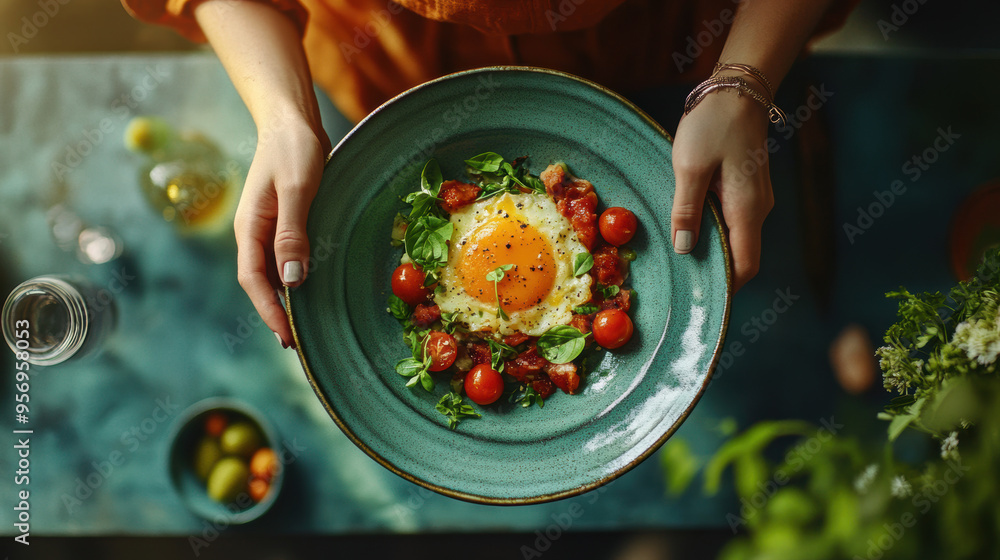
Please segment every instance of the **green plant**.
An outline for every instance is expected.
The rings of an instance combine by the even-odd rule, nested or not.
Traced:
[[[886,331],[886,346],[879,350],[885,387],[900,393],[878,417],[889,421],[887,439],[872,446],[831,420],[818,425],[793,420],[760,422],[725,442],[707,462],[698,459],[683,440],[671,439],[660,454],[669,493],[680,493],[701,471],[705,493],[715,493],[730,466],[740,505],[725,520],[738,536],[727,545],[721,556],[725,560],[759,559],[778,560],[957,558],[990,558],[1000,556],[1000,378],[1000,296],[1000,250],[987,255],[975,279],[958,285],[947,294],[913,294],[902,288],[887,295],[899,299],[899,321]],[[896,459],[896,440],[907,428],[914,436],[909,442],[927,450],[923,459],[909,463]],[[778,441],[796,438],[779,459],[773,460]]]

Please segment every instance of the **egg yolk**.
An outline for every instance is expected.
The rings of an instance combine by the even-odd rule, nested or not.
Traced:
[[[556,272],[556,263],[550,243],[535,227],[512,215],[514,209],[501,204],[494,217],[488,220],[468,237],[461,249],[462,253],[457,272],[463,287],[470,296],[489,305],[497,305],[497,292],[504,311],[508,312],[524,310],[538,305],[548,296],[555,282]],[[507,264],[513,265],[498,284],[495,293],[494,282],[487,279],[487,275],[498,267]]]

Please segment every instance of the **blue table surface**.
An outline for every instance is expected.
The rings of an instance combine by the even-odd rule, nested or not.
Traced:
[[[121,138],[129,117],[157,113],[180,127],[202,130],[244,168],[249,164],[256,138],[253,123],[217,60],[210,54],[0,59],[0,287],[5,292],[24,279],[47,273],[77,273],[114,292],[121,320],[101,355],[32,372],[30,423],[14,422],[13,357],[4,352],[0,426],[6,434],[0,459],[0,533],[14,532],[14,429],[31,428],[30,503],[32,535],[183,534],[203,532],[206,523],[188,512],[171,488],[166,469],[169,434],[182,409],[209,396],[240,398],[264,412],[284,439],[302,450],[288,468],[285,486],[275,507],[261,519],[231,532],[308,533],[541,530],[572,510],[574,529],[726,526],[725,516],[739,507],[730,489],[708,499],[695,488],[678,497],[668,497],[656,455],[604,489],[560,502],[530,506],[498,507],[471,504],[431,493],[388,472],[355,447],[333,424],[311,389],[293,352],[280,349],[235,280],[235,244],[227,230],[214,236],[184,237],[152,210],[137,187],[140,158],[124,149]],[[867,433],[884,428],[872,419],[884,395],[877,390],[849,400],[835,382],[827,358],[828,343],[847,323],[859,323],[877,334],[893,321],[896,306],[882,294],[904,283],[914,289],[944,289],[951,283],[946,244],[950,214],[966,194],[997,175],[996,145],[990,139],[999,109],[985,89],[965,89],[962,104],[938,101],[953,77],[990,74],[997,61],[816,57],[799,66],[783,89],[784,102],[797,103],[791,93],[822,86],[832,93],[817,112],[830,124],[836,185],[835,279],[828,313],[823,313],[802,268],[794,141],[781,138],[771,164],[777,206],[765,225],[762,271],[734,300],[726,349],[739,342],[747,350],[720,373],[676,436],[686,438],[703,458],[720,445],[719,421],[734,416],[744,426],[757,419],[796,417],[818,422],[833,415],[850,431]],[[127,253],[112,264],[87,267],[55,245],[44,214],[62,188],[65,203],[87,223],[115,228],[124,241]],[[858,207],[868,208],[897,179],[907,187],[862,234],[849,238],[842,225],[858,221]],[[903,166],[950,127],[960,136],[915,181]],[[793,303],[766,330],[758,326],[782,291]],[[350,127],[324,100],[324,123],[335,139]]]

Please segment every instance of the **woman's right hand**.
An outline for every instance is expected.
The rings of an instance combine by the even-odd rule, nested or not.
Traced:
[[[238,250],[238,279],[263,320],[281,341],[283,348],[294,344],[291,329],[275,291],[283,285],[293,287],[302,283],[309,271],[310,244],[306,234],[306,225],[310,205],[317,191],[326,155],[329,151],[330,142],[322,129],[318,133],[300,119],[291,118],[259,130],[257,149],[249,171],[236,214],[234,226]]]

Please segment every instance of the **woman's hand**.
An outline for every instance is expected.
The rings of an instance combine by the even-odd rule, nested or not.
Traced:
[[[734,291],[739,289],[759,271],[761,248],[761,229],[765,218],[773,206],[773,198],[766,145],[768,124],[766,113],[760,104],[746,96],[737,97],[735,90],[723,90],[709,94],[688,114],[682,118],[678,126],[672,154],[673,167],[676,179],[676,191],[672,211],[672,236],[675,252],[684,254],[690,252],[697,242],[703,207],[708,190],[717,193],[728,232],[732,258]]]
[[[294,343],[285,312],[276,296],[275,289],[283,285],[296,286],[304,281],[309,269],[310,244],[305,231],[309,208],[318,188],[326,154],[329,150],[329,141],[321,129],[318,134],[304,120],[291,118],[259,130],[257,149],[249,171],[236,214],[234,225],[238,249],[238,280],[264,321],[286,347]]]
[[[206,0],[195,7],[195,17],[244,101],[257,126],[258,144],[242,195],[234,224],[238,248],[238,278],[263,320],[275,333],[284,348],[294,344],[289,324],[275,292],[280,285],[297,286],[304,280],[309,268],[309,243],[305,231],[309,207],[316,193],[330,142],[322,128],[318,106],[298,29],[293,21],[268,3]]]

